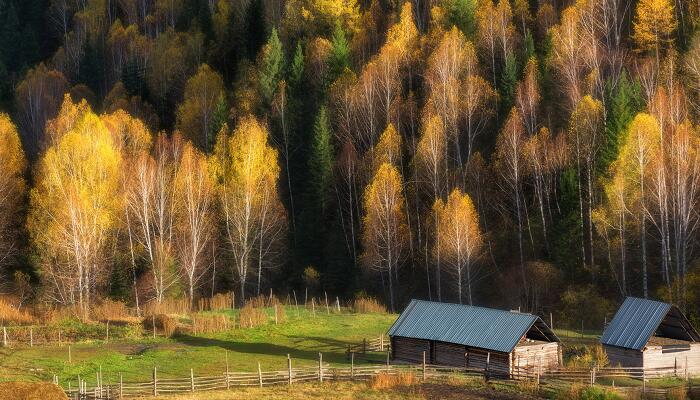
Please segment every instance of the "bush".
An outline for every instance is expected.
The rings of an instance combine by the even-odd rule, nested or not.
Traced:
[[[254,307],[252,304],[248,303],[240,310],[239,319],[239,326],[242,328],[250,328],[266,324],[268,319],[267,315],[262,308]]]
[[[599,344],[592,346],[583,345],[581,346],[574,346],[570,348],[571,355],[567,363],[567,368],[590,368],[595,366],[600,367],[605,367],[609,366],[609,362],[607,354],[601,345]]]
[[[600,295],[594,286],[589,286],[580,287],[569,287],[562,296],[562,305],[563,313],[560,317],[563,321],[568,322],[570,327],[580,328],[582,320],[585,328],[600,330],[603,326],[606,316],[612,313],[613,307],[610,301]]]
[[[415,374],[412,372],[399,372],[396,374],[391,374],[383,372],[376,375],[372,376],[369,382],[369,386],[373,389],[390,389],[402,386],[412,386],[416,384],[417,380]]]
[[[574,383],[569,387],[568,391],[559,394],[558,398],[562,400],[621,400],[624,398],[614,391],[596,386],[591,386],[580,383]]]
[[[353,302],[353,312],[358,313],[379,313],[384,314],[387,312],[386,307],[373,298],[365,297],[360,297]]]

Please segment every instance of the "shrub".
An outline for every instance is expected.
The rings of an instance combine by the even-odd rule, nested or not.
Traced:
[[[358,313],[379,313],[384,314],[387,312],[386,307],[373,298],[365,297],[361,297],[356,299],[353,303],[353,312]]]
[[[0,298],[0,320],[3,324],[7,324],[9,325],[13,324],[20,325],[32,324],[34,322],[34,318],[30,314],[23,310],[16,308],[11,302],[4,298]]]
[[[558,398],[562,400],[622,400],[623,398],[614,391],[596,386],[591,386],[580,383],[575,383],[570,386],[568,390],[559,394]]]
[[[240,310],[239,317],[239,326],[242,328],[250,328],[266,324],[268,319],[267,315],[262,308],[256,307],[249,303],[248,303]]]
[[[567,367],[572,368],[590,368],[594,366],[601,367],[605,367],[609,366],[609,362],[607,354],[601,345],[597,344],[598,345],[590,346],[584,345],[571,347],[570,350],[572,354],[567,363]]]
[[[372,376],[369,382],[369,386],[373,389],[390,389],[402,386],[412,386],[416,384],[417,380],[415,374],[412,372],[399,372],[396,374],[391,374],[383,372],[376,375]]]
[[[614,310],[611,302],[599,294],[595,287],[589,285],[584,287],[570,287],[563,293],[562,298],[563,313],[560,317],[563,321],[568,322],[569,326],[580,327],[582,322],[586,328],[593,328],[598,329],[603,326],[606,315],[610,314]]]

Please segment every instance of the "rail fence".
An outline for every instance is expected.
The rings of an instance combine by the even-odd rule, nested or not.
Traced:
[[[385,374],[413,373],[423,381],[458,374],[464,376],[480,377],[487,380],[522,381],[530,381],[552,389],[563,389],[574,381],[592,385],[603,383],[607,386],[614,385],[614,379],[627,378],[641,381],[638,386],[624,387],[616,386],[615,390],[625,393],[640,393],[653,397],[658,396],[662,398],[675,390],[683,390],[696,393],[700,388],[690,388],[690,381],[683,387],[668,389],[663,388],[647,387],[648,380],[664,376],[675,376],[688,379],[688,372],[670,368],[647,369],[633,368],[557,369],[544,371],[532,366],[516,368],[507,375],[497,371],[490,371],[488,363],[484,369],[471,368],[467,369],[450,366],[431,365],[424,362],[420,364],[391,364],[387,355],[386,364],[364,365],[355,365],[355,353],[350,353],[350,366],[333,367],[323,361],[323,355],[319,353],[318,365],[314,367],[293,367],[292,358],[287,356],[287,370],[263,371],[259,362],[257,371],[249,372],[234,372],[227,370],[219,375],[197,376],[191,368],[189,377],[177,378],[159,378],[157,368],[153,368],[151,380],[135,382],[124,382],[120,374],[117,382],[104,383],[101,372],[96,373],[92,386],[86,380],[78,377],[77,386],[68,381],[65,391],[69,398],[75,400],[103,400],[120,399],[141,396],[155,396],[170,394],[249,387],[262,387],[278,385],[290,385],[307,382],[342,381],[365,381],[376,375]],[[58,376],[54,376],[54,383],[60,384]],[[599,382],[605,378],[608,382]]]

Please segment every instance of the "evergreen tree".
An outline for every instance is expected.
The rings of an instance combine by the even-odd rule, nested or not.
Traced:
[[[607,84],[608,108],[606,125],[605,130],[605,139],[599,160],[598,169],[598,174],[603,174],[607,173],[608,167],[617,157],[629,124],[637,113],[643,109],[643,100],[639,83],[629,78],[627,72],[624,70],[616,87],[612,90],[610,81]]]
[[[506,58],[504,67],[501,76],[500,87],[501,111],[501,115],[504,119],[512,106],[514,93],[517,82],[517,62],[515,57],[511,53]]]
[[[448,4],[447,11],[448,21],[450,25],[455,26],[462,31],[467,38],[474,39],[476,32],[476,20],[477,0],[451,0]]]
[[[217,102],[209,132],[209,138],[208,143],[213,145],[216,141],[216,137],[222,128],[228,121],[229,112],[229,108],[224,94],[221,94],[218,99]],[[211,152],[211,148],[206,151]]]
[[[351,60],[350,59],[350,48],[343,29],[338,22],[333,33],[331,53],[329,57],[329,64],[330,74],[328,83],[332,83],[345,69],[350,67]]]
[[[311,190],[313,200],[320,215],[326,215],[328,210],[327,206],[332,176],[333,154],[331,139],[330,125],[327,111],[325,106],[321,106],[315,121],[308,165],[309,175],[309,183]]]
[[[275,28],[272,31],[264,50],[260,70],[259,84],[261,93],[266,103],[269,104],[279,83],[283,76],[283,71],[285,62],[282,46]]]

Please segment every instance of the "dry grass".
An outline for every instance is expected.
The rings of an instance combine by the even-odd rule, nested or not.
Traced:
[[[590,368],[594,366],[601,367],[605,367],[609,366],[609,361],[606,353],[600,344],[592,346],[586,345],[582,347],[575,348],[573,349],[575,353],[568,361],[566,367],[574,369],[585,368]]]
[[[198,301],[198,307],[199,311],[214,311],[232,308],[232,292],[224,293],[217,294],[210,298],[200,298]]]
[[[2,324],[15,325],[25,325],[34,323],[34,319],[32,315],[27,312],[23,310],[18,310],[8,299],[0,298],[0,321]]]
[[[362,297],[357,299],[353,302],[353,312],[358,313],[379,313],[384,314],[387,312],[386,307],[373,298],[366,297]]]
[[[684,387],[677,387],[669,389],[667,396],[667,399],[672,400],[686,400],[688,397],[688,390]]]
[[[144,328],[147,330],[152,332],[155,326],[156,334],[159,335],[163,335],[169,337],[176,333],[179,326],[177,320],[167,315],[163,314],[158,314],[156,315],[152,315],[144,318],[142,322]]]
[[[239,319],[239,326],[242,328],[250,328],[266,324],[268,319],[267,315],[262,308],[255,307],[249,303],[248,303],[240,310]]]
[[[50,383],[11,382],[7,382],[5,383],[0,383],[0,398],[4,399],[27,400],[68,400],[62,389],[55,385]]]
[[[148,302],[142,307],[145,315],[162,314],[166,314],[187,315],[191,310],[191,305],[188,298],[174,299],[168,298],[159,303],[154,300]]]
[[[517,382],[517,387],[521,392],[531,394],[537,394],[539,391],[539,386],[536,380],[522,380]]]
[[[284,307],[280,305],[276,305],[275,304],[273,312],[274,311],[276,315],[276,322],[278,323],[282,323],[286,321],[287,321],[287,317],[286,312]]]
[[[114,321],[133,322],[134,318],[126,304],[120,301],[115,301],[108,299],[104,299],[96,305],[92,307],[91,314],[91,318],[96,321]]]
[[[231,328],[232,322],[227,315],[202,315],[192,314],[192,329],[195,334],[206,333],[215,333],[227,330]]]
[[[258,295],[260,296],[253,297],[246,300],[245,304],[250,305],[256,308],[272,307],[275,305],[280,305],[282,304],[279,300],[276,295]]]
[[[369,380],[369,387],[373,389],[392,389],[398,387],[404,387],[416,385],[418,381],[413,372],[400,372],[396,374],[381,373],[374,376]]]

